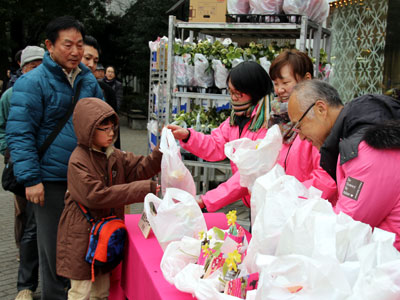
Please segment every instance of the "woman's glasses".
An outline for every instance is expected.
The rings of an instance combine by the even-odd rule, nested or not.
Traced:
[[[296,134],[300,132],[300,128],[301,122],[307,114],[315,104],[317,102],[314,102],[309,106],[297,122],[292,125],[285,133],[283,136],[283,140],[286,141],[290,139],[293,135],[295,132]]]
[[[104,132],[107,134],[111,134],[110,133],[115,131],[118,127],[119,126],[110,126],[108,127],[101,128],[97,127],[96,129]]]
[[[237,99],[242,97],[243,95],[243,93],[235,90],[233,90],[228,87],[228,91],[231,96],[236,98]]]

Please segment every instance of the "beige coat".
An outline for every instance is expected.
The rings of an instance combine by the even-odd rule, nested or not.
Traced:
[[[138,156],[110,147],[103,152],[96,151],[92,149],[93,134],[100,122],[110,116],[114,115],[118,123],[118,118],[113,109],[105,102],[95,98],[87,98],[79,101],[75,109],[73,117],[74,128],[78,139],[78,145],[71,155],[68,167],[68,188],[65,199],[65,207],[61,217],[58,229],[57,250],[57,275],[76,280],[91,280],[91,266],[85,260],[91,226],[76,205],[75,201],[87,207],[94,218],[98,219],[109,215],[113,207],[117,216],[123,218],[124,205],[143,201],[146,194],[156,191],[156,182],[148,180],[160,171],[162,153],[157,149],[148,156]]]

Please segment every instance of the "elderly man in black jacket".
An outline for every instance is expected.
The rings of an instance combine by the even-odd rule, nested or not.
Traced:
[[[315,80],[310,80],[297,84],[290,97],[288,107],[289,117],[294,124],[292,130],[296,131],[302,139],[306,139],[312,142],[321,152],[320,164],[331,176],[337,182],[338,198],[335,208],[335,212],[344,212],[356,220],[396,234],[395,247],[400,251],[400,175],[398,171],[400,167],[400,101],[384,95],[366,95],[356,98],[343,106],[337,91],[326,82]]]

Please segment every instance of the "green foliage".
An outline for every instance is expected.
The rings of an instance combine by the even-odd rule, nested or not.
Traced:
[[[213,254],[214,257],[218,257],[219,256],[221,252],[221,248],[223,244],[222,242],[216,242],[213,249],[216,251]]]
[[[228,265],[224,263],[224,264],[222,268],[222,277],[224,278],[226,276],[228,269]]]
[[[288,43],[282,46],[278,46],[276,42],[273,42],[267,46],[260,43],[251,42],[243,48],[237,46],[233,43],[223,43],[217,39],[213,44],[206,40],[196,43],[174,43],[174,55],[181,56],[185,54],[190,54],[192,58],[188,61],[194,66],[193,58],[196,53],[200,53],[206,56],[211,66],[212,59],[219,59],[228,70],[232,68],[232,61],[235,59],[242,59],[246,61],[250,60],[259,62],[260,58],[265,57],[270,61],[271,61],[280,53],[285,49],[290,49],[294,48],[294,44]]]
[[[224,240],[225,233],[220,229],[216,227],[214,227],[212,228],[214,232],[217,236],[219,240]]]
[[[175,115],[173,124],[189,128],[193,128],[197,131],[199,131],[207,134],[211,132],[211,130],[218,127],[229,115],[229,110],[222,110],[218,113],[215,107],[210,107],[206,112],[203,106],[195,105],[192,111],[186,113],[183,111],[181,111]]]

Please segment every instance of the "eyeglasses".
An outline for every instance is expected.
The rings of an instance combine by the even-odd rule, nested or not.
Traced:
[[[243,95],[243,93],[238,91],[234,91],[228,87],[228,91],[231,96],[237,98],[241,98]]]
[[[298,133],[300,132],[300,128],[301,122],[307,114],[316,103],[316,101],[309,106],[297,122],[292,125],[285,133],[283,136],[283,140],[285,141],[290,139],[293,135],[294,133]]]
[[[97,127],[96,129],[104,132],[107,134],[111,134],[110,133],[115,131],[116,129],[117,131],[118,126],[112,126],[108,127],[102,128]]]

